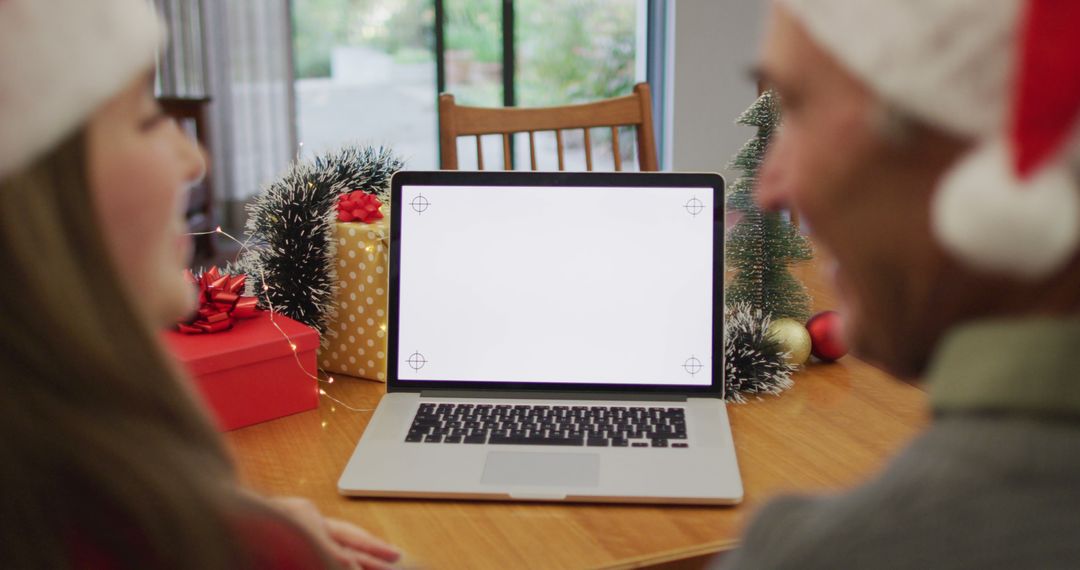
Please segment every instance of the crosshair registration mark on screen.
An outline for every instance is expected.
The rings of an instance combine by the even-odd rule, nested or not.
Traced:
[[[419,352],[415,352],[410,355],[406,362],[412,369],[418,371],[424,367],[427,363],[427,361],[423,355]]]
[[[417,194],[410,203],[413,210],[420,214],[424,213],[431,205],[429,200],[422,194]]]
[[[698,373],[702,370],[703,366],[702,362],[697,358],[692,356],[686,360],[683,365],[684,370],[692,376],[696,375]]]
[[[684,207],[691,216],[695,217],[701,213],[704,209],[704,204],[701,200],[696,197],[692,197],[691,199],[687,201]]]

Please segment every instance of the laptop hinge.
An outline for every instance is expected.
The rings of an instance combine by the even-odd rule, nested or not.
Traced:
[[[607,393],[598,392],[532,391],[474,390],[449,390],[425,389],[420,392],[420,397],[439,398],[458,398],[481,399],[489,398],[506,399],[546,399],[569,400],[613,400],[678,402],[687,400],[687,395],[631,392]]]

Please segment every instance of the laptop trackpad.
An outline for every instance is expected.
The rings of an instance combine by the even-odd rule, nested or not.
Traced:
[[[542,452],[488,452],[481,481],[483,484],[500,485],[546,485],[557,486],[594,487],[598,485],[599,463],[599,454],[546,453]]]

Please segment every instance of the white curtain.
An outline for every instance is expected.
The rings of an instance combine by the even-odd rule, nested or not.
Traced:
[[[227,225],[237,227],[243,222],[243,202],[285,170],[295,154],[296,140],[291,31],[289,0],[154,0],[170,27],[170,41],[160,60],[160,90],[166,95],[211,97],[212,174]]]
[[[161,94],[180,97],[200,97],[207,96],[205,52],[203,46],[202,13],[201,0],[153,0],[156,7],[167,24],[169,41],[159,55],[158,89]]]

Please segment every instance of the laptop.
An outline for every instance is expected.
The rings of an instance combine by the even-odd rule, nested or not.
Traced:
[[[339,493],[349,496],[538,501],[709,504],[732,504],[741,501],[743,492],[725,406],[722,373],[723,179],[717,174],[476,172],[398,172],[392,180],[387,388],[338,483]]]

